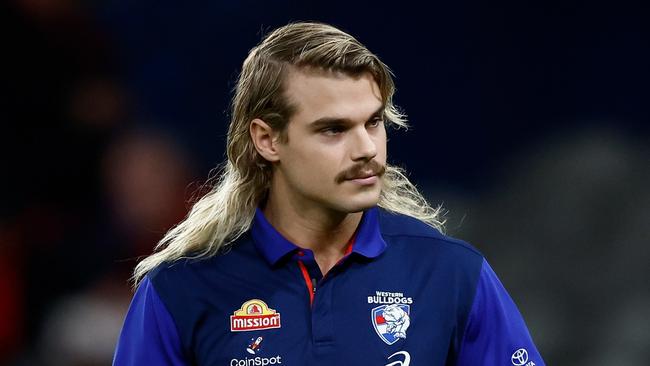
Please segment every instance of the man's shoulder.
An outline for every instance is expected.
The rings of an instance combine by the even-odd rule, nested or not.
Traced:
[[[180,286],[193,278],[200,277],[217,277],[221,274],[241,268],[242,265],[250,266],[252,261],[256,256],[251,256],[252,246],[252,242],[249,238],[245,236],[211,254],[208,254],[197,251],[191,252],[181,258],[171,261],[163,261],[147,274],[154,285],[160,286],[161,284],[172,285],[176,284]]]
[[[418,251],[429,249],[437,250],[442,249],[466,256],[483,259],[483,254],[472,245],[462,240],[445,235],[437,229],[416,218],[402,214],[395,213],[380,209],[379,219],[381,235],[388,241],[395,243],[409,242],[409,245],[417,247]]]
[[[208,262],[214,262],[220,254],[205,256],[198,256],[195,254],[191,254],[177,259],[163,261],[150,271],[147,275],[153,283],[160,281],[161,279],[173,277],[186,276],[190,273],[195,271],[200,268],[205,267]]]

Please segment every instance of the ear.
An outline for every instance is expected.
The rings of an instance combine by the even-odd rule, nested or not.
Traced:
[[[269,162],[275,162],[279,160],[277,145],[278,133],[271,128],[267,123],[257,117],[256,119],[252,120],[250,124],[249,131],[253,144],[260,155]]]

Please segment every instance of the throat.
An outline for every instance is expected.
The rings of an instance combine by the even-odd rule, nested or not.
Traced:
[[[315,260],[318,265],[322,275],[324,276],[346,256],[350,251],[353,239],[353,238],[346,243],[345,247],[341,250],[337,248],[335,250],[325,251],[317,252],[319,251],[314,251],[314,256]]]
[[[334,215],[318,210],[292,210],[290,205],[278,205],[270,198],[263,210],[264,215],[272,226],[284,237],[299,247],[311,250],[323,276],[330,271],[345,255],[347,250],[351,247],[351,241],[363,216],[363,212],[341,213]]]
[[[270,224],[287,239],[298,246],[316,252],[321,252],[328,256],[331,251],[343,250],[357,228],[364,212],[343,213],[339,212],[330,212],[317,208],[295,208],[288,204],[279,204],[270,197],[262,211]]]

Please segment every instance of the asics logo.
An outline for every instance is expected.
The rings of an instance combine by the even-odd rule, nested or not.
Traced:
[[[410,360],[411,358],[409,353],[405,351],[400,351],[395,353],[388,357],[388,361],[389,360],[394,357],[400,355],[401,355],[405,358],[401,361],[394,361],[385,365],[386,366],[409,366],[410,364]]]

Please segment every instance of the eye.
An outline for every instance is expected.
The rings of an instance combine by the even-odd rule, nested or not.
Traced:
[[[344,132],[345,129],[341,126],[331,126],[322,129],[319,131],[323,134],[331,136],[340,134],[340,133]]]
[[[367,125],[369,127],[374,128],[378,127],[384,123],[384,119],[378,117],[368,122]]]

